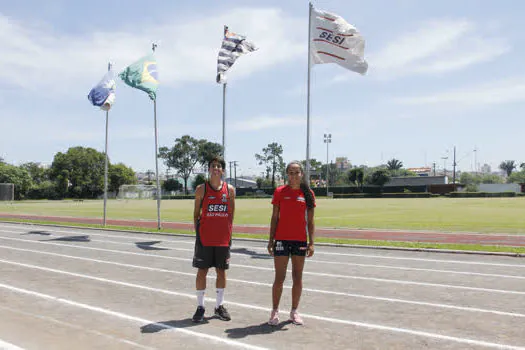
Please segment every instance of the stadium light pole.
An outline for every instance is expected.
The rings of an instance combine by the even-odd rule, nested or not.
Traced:
[[[328,198],[329,192],[329,166],[328,162],[329,158],[329,143],[331,143],[331,134],[324,134],[324,143],[326,143],[326,149],[327,151],[326,156],[327,154],[326,161],[326,168],[327,166],[326,175],[326,194]]]

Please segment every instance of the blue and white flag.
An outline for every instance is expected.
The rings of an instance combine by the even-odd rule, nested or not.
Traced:
[[[115,78],[115,74],[111,68],[102,79],[96,86],[92,88],[88,95],[88,99],[93,105],[101,108],[102,110],[107,111],[109,110],[115,101],[115,91],[116,87]]]
[[[218,55],[217,77],[216,79],[217,83],[222,84],[226,82],[225,72],[234,64],[238,57],[247,53],[257,50],[257,47],[252,43],[246,40],[245,36],[234,33],[229,31],[227,25],[224,28],[224,37],[221,48]]]

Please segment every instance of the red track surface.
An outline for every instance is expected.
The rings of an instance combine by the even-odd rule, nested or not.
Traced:
[[[525,246],[525,235],[491,234],[467,233],[448,233],[425,231],[417,231],[358,229],[351,229],[345,228],[337,229],[321,228],[317,227],[316,232],[317,236],[334,238],[355,239],[387,241],[421,242],[442,243],[465,244],[495,245],[506,246]],[[61,222],[82,223],[97,224],[102,225],[102,219],[88,218],[64,217],[8,214],[0,213],[0,218],[13,218]],[[127,226],[150,228],[157,228],[157,221],[132,220],[116,220],[110,219],[106,221],[108,225]],[[234,232],[239,233],[267,234],[269,230],[268,226],[260,226],[234,225]],[[162,222],[162,227],[177,230],[193,230],[193,223],[169,222]]]

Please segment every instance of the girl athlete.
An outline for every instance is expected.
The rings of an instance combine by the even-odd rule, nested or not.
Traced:
[[[301,164],[295,161],[288,164],[286,168],[288,179],[288,184],[277,188],[274,193],[272,201],[273,208],[268,246],[268,251],[274,258],[275,277],[272,290],[272,299],[273,305],[269,321],[269,325],[277,325],[279,321],[279,305],[288,263],[291,256],[293,285],[292,288],[292,305],[290,313],[290,321],[297,325],[302,325],[303,321],[297,311],[302,291],[302,274],[305,260],[305,256],[311,257],[314,253],[314,233],[315,229],[314,220],[315,197],[313,192],[307,184]]]

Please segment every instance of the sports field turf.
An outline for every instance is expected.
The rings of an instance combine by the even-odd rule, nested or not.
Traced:
[[[318,199],[316,211],[316,225],[320,227],[353,228],[403,229],[418,230],[461,231],[495,233],[525,233],[525,197],[516,198],[476,198],[370,199]],[[101,218],[103,214],[103,201],[66,201],[38,201],[0,202],[0,213]],[[107,207],[107,219],[133,219],[156,220],[156,200],[109,200]],[[235,224],[243,224],[269,225],[271,210],[270,198],[264,199],[238,199],[236,203]],[[192,222],[193,200],[162,200],[161,205],[161,217],[163,221]]]

